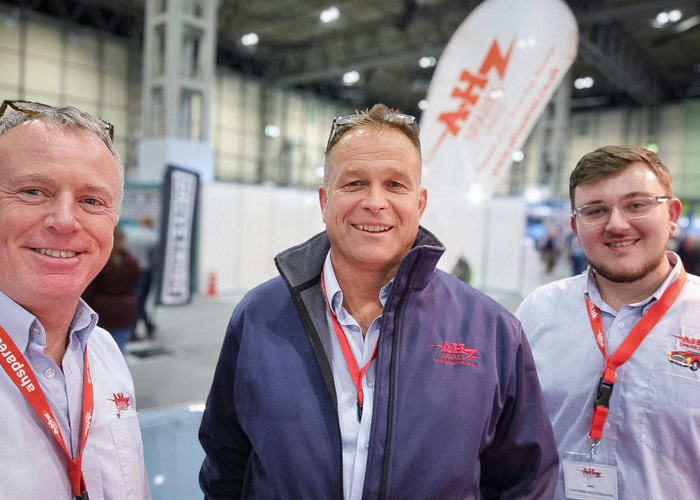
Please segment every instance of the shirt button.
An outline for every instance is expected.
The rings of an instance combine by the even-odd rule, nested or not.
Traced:
[[[625,323],[622,321],[621,320],[618,324],[619,329],[620,328],[624,328],[625,327]]]
[[[374,382],[368,382],[368,388],[370,388],[370,389],[374,387]]]
[[[47,368],[44,373],[46,377],[50,379],[54,377],[55,373],[55,370],[52,368]]]
[[[367,449],[369,449],[369,442],[365,442],[364,444],[364,448]]]
[[[604,425],[604,429],[609,429],[611,426],[612,425],[608,422],[607,421]]]
[[[39,333],[39,328],[36,326],[32,326],[31,331],[31,333],[36,335],[37,334]]]

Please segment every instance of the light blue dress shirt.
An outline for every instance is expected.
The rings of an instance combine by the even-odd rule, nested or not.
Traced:
[[[688,280],[676,302],[649,334],[627,362],[618,368],[608,416],[596,455],[617,460],[619,499],[645,499],[686,498],[700,490],[700,372],[669,362],[669,352],[679,350],[687,339],[700,339],[700,278],[688,274]],[[595,341],[584,300],[585,295],[600,309],[609,356],[615,351],[633,327],[680,275],[680,259],[670,251],[667,256],[674,267],[670,275],[650,297],[638,303],[624,306],[617,311],[604,302],[590,272],[542,286],[527,297],[515,313],[522,323],[533,352],[559,452],[588,453],[590,429],[596,388],[605,364],[604,358]],[[560,472],[556,498],[565,499],[563,476]]]
[[[90,500],[143,500],[151,497],[144,465],[142,441],[135,408],[133,383],[122,354],[108,332],[96,326],[97,315],[81,300],[78,306],[70,330],[69,342],[60,367],[44,353],[46,335],[43,327],[34,316],[0,292],[0,323],[29,363],[45,395],[68,447],[74,458],[78,452],[81,427],[84,346],[88,344],[88,358],[93,385],[94,410],[91,428],[83,455],[83,470]],[[0,369],[0,498],[15,498],[65,500],[74,500],[69,480],[65,453],[5,371]]]
[[[350,500],[359,500],[362,496],[369,444],[374,396],[374,384],[376,372],[376,361],[372,361],[362,381],[364,399],[362,419],[358,422],[357,399],[357,391],[335,332],[329,310],[326,314],[332,344],[332,358],[331,362],[338,402],[338,410],[342,440],[343,478],[344,498]],[[331,307],[343,331],[360,370],[370,361],[378,340],[381,315],[372,321],[364,339],[359,324],[342,306],[343,296],[332,266],[329,252],[323,267],[325,287]],[[388,296],[393,280],[381,289],[379,299],[383,306]]]

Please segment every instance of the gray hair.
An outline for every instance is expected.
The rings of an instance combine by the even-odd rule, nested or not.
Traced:
[[[117,163],[119,174],[118,208],[117,217],[120,213],[124,194],[124,165],[112,142],[104,122],[95,116],[71,106],[53,108],[49,107],[43,108],[35,114],[29,114],[22,112],[8,112],[0,118],[0,137],[22,123],[37,120],[43,121],[61,128],[76,130],[83,129],[91,132],[98,136],[107,147]]]
[[[405,114],[398,110],[390,108],[383,104],[379,103],[368,109],[358,111],[354,114],[343,117],[347,120],[344,124],[337,126],[335,120],[325,152],[324,173],[324,185],[327,185],[328,170],[328,161],[333,149],[343,136],[355,129],[362,128],[374,128],[395,129],[404,134],[411,142],[415,148],[420,161],[422,156],[419,136],[420,130],[417,120],[413,117]]]

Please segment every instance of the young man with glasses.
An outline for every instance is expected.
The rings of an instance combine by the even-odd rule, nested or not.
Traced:
[[[684,498],[700,488],[697,466],[700,461],[700,441],[696,433],[700,417],[700,373],[694,360],[700,359],[700,278],[686,273],[678,256],[666,249],[681,213],[681,202],[674,196],[669,172],[654,153],[637,146],[605,146],[582,157],[570,176],[571,224],[590,263],[586,273],[539,287],[516,310],[531,343],[559,450],[562,471],[555,498],[621,498]]]
[[[0,366],[0,498],[42,499],[104,498],[117,500],[150,498],[139,427],[135,409],[133,382],[121,352],[108,332],[96,326],[98,316],[79,297],[109,259],[123,195],[123,166],[112,144],[113,127],[73,107],[56,108],[26,101],[5,101],[0,107]]]
[[[281,275],[251,291],[237,307],[230,322],[201,425],[200,440],[206,453],[199,480],[206,498],[431,498],[452,499],[475,498],[526,499],[551,498],[557,471],[556,452],[532,358],[519,323],[505,309],[456,278],[434,268],[444,249],[438,239],[418,225],[427,202],[427,191],[420,186],[421,161],[418,126],[414,118],[376,104],[371,110],[335,119],[326,151],[324,183],[318,190],[326,231],[275,257]]]

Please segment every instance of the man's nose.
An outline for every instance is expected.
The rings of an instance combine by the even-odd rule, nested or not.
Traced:
[[[367,191],[364,203],[366,207],[372,210],[377,210],[387,207],[387,201],[386,194],[382,186],[376,185],[370,185]]]
[[[46,217],[46,226],[52,228],[61,233],[66,233],[74,231],[79,226],[75,211],[78,209],[75,200],[68,196],[58,196],[50,206],[50,210]]]
[[[616,206],[612,206],[610,213],[610,218],[606,225],[606,229],[622,227],[626,227],[629,226],[629,222],[626,217],[620,209]]]

